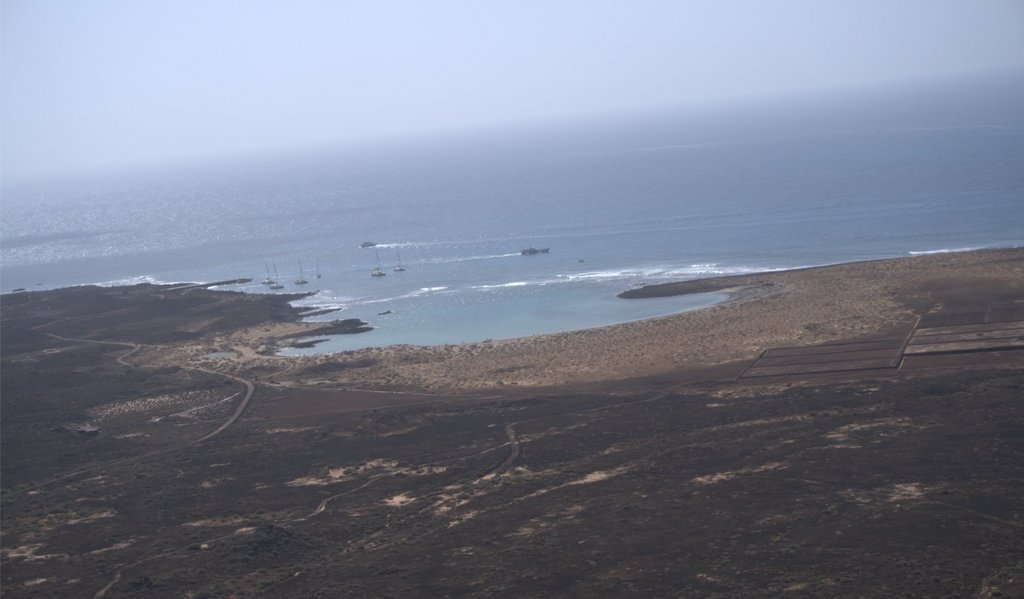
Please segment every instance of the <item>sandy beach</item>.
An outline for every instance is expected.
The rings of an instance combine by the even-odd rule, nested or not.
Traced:
[[[714,288],[730,290],[731,300],[712,307],[662,318],[542,336],[450,346],[428,347],[392,346],[318,357],[288,358],[288,377],[308,383],[325,382],[358,386],[443,391],[521,387],[545,387],[584,383],[597,383],[700,369],[752,359],[765,349],[783,345],[803,345],[889,333],[902,327],[909,327],[920,314],[937,311],[953,301],[969,309],[971,286],[997,287],[1009,301],[1024,296],[1024,249],[997,250],[936,254],[670,284],[644,290],[647,294],[667,295],[692,293]],[[276,369],[282,358],[249,359],[234,365],[243,371]],[[223,342],[243,347],[255,345],[266,330],[240,331]]]

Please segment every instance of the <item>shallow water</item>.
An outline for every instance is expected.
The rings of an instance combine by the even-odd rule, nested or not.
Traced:
[[[579,287],[573,291],[577,296],[561,295],[557,304],[542,290],[524,288],[500,298],[486,293],[468,294],[458,297],[435,296],[395,304],[391,314],[368,317],[376,330],[362,334],[330,336],[328,341],[309,348],[281,350],[280,355],[312,355],[394,344],[435,345],[520,337],[526,332],[531,335],[583,329],[662,316],[706,307],[725,300],[728,295],[715,293],[648,300],[623,300],[600,290]]]

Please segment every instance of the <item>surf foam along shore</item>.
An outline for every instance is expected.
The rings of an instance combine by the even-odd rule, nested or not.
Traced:
[[[678,298],[651,301],[641,305],[632,306],[610,294],[583,297],[566,305],[552,305],[549,296],[532,294],[531,287],[512,285],[460,296],[439,294],[423,301],[435,302],[428,310],[419,311],[414,305],[402,308],[396,306],[365,317],[376,328],[370,334],[357,337],[335,338],[309,349],[285,349],[280,355],[294,356],[341,352],[393,345],[432,346],[524,337],[604,326],[703,308],[726,299],[726,295],[710,294],[702,297]],[[490,293],[521,294],[503,298],[500,309],[490,295]],[[359,310],[353,309],[350,314],[360,314]]]
[[[338,365],[331,373],[339,383],[427,389],[480,389],[501,386],[545,386],[606,381],[747,363],[769,347],[807,345],[839,339],[872,336],[911,326],[920,313],[939,307],[935,298],[968,284],[985,288],[1005,287],[1005,296],[1024,297],[1024,248],[927,255],[683,282],[673,291],[686,295],[695,293],[698,285],[734,291],[732,300],[701,309],[657,318],[600,327],[521,338],[432,347],[395,346],[299,358],[309,368]],[[365,364],[348,370],[345,364]]]
[[[439,389],[482,389],[500,386],[547,386],[585,382],[591,383],[743,363],[771,347],[815,344],[842,338],[871,336],[908,326],[921,314],[941,307],[944,295],[964,288],[997,289],[1003,298],[1024,298],[1024,248],[937,254],[682,282],[661,288],[695,298],[712,288],[733,298],[702,309],[655,318],[527,337],[416,347],[408,344],[288,358],[259,354],[280,348],[275,339],[308,339],[323,322],[299,322],[303,311],[288,304],[304,298],[296,295],[234,293],[204,289],[168,294],[167,298],[211,298],[209,309],[178,313],[147,285],[124,288],[146,292],[160,318],[146,327],[175,327],[182,339],[164,350],[170,359],[187,361],[220,350],[231,350],[237,357],[219,362],[219,367],[238,372],[287,370],[294,379],[317,378],[313,371],[330,371],[333,383],[366,387]],[[108,321],[91,319],[71,322],[51,330],[61,335],[86,338]],[[19,302],[31,301],[41,293],[90,294],[88,286],[19,294]],[[395,313],[366,321],[372,326],[386,328],[403,316]],[[197,319],[218,324],[207,333],[202,326],[190,332],[188,321]],[[643,304],[649,301],[611,298],[621,304]],[[236,327],[229,335],[215,332],[217,328]],[[440,323],[457,329],[456,318]],[[351,338],[369,337],[371,331]]]
[[[380,284],[347,286],[331,279],[327,287],[292,303],[312,322],[337,317],[332,311],[345,311],[347,315],[373,323],[374,330],[371,335],[322,341],[314,348],[286,349],[283,355],[312,355],[399,344],[436,345],[521,337],[601,326],[657,317],[707,306],[725,298],[720,296],[642,303],[623,302],[615,297],[622,289],[645,283],[716,274],[759,271],[759,267],[712,264],[673,263],[606,269],[582,268],[573,260],[520,263],[539,266],[511,272],[453,270],[446,276],[437,277],[417,269],[392,277]],[[436,284],[422,283],[441,278]]]
[[[644,289],[666,281],[688,280],[691,286],[714,277],[794,270],[770,265],[757,266],[714,263],[688,264],[684,263],[640,266],[605,270],[583,270],[522,280],[458,286],[423,287],[401,295],[376,298],[349,298],[347,303],[339,302],[339,297],[320,294],[295,303],[307,309],[343,304],[349,314],[372,323],[375,330],[368,335],[339,337],[320,341],[315,347],[283,348],[282,356],[311,356],[395,345],[430,346],[467,343],[499,339],[503,340],[594,328],[662,317],[705,308],[753,292],[712,285],[686,294],[674,293],[621,292],[624,287]],[[646,298],[643,302],[624,301],[619,298]]]

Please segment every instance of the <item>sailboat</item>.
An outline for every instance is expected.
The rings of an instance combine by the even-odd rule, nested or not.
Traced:
[[[397,262],[397,266],[393,269],[396,272],[402,272],[406,270],[402,265],[401,260],[400,253],[398,249],[396,249]]]
[[[274,278],[269,286],[270,289],[275,290],[283,289],[284,285],[277,282],[279,277],[277,269],[275,263],[274,272]]]
[[[273,285],[276,281],[271,278],[269,264],[265,263],[267,276],[262,282],[263,285]]]
[[[301,260],[299,260],[300,275],[294,282],[294,284],[299,285],[303,285],[308,284],[308,280],[304,276]]]
[[[379,251],[377,251],[377,267],[371,272],[370,277],[382,277],[387,274],[382,270],[380,260]]]
[[[321,278],[321,274],[318,261],[316,263],[316,276],[315,274],[316,279],[320,279]]]

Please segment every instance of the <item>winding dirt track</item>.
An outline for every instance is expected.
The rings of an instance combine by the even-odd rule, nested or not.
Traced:
[[[207,440],[219,434],[236,422],[240,418],[247,408],[255,392],[255,385],[251,380],[227,374],[191,366],[189,369],[206,373],[223,376],[231,379],[242,384],[246,387],[246,392],[231,416],[215,430],[201,438],[184,445],[178,448],[179,449],[197,444]]]
[[[244,385],[246,389],[246,393],[230,417],[216,429],[210,433],[198,439],[177,447],[144,455],[157,455],[184,448],[200,443],[216,436],[235,423],[248,407],[249,403],[255,392],[255,386],[252,381],[232,375],[197,367],[183,366],[182,368],[228,378]],[[130,350],[116,358],[117,363],[129,367],[135,367],[135,364],[128,362],[127,358],[143,347],[160,347],[160,346],[135,343],[69,338],[47,332],[49,336],[66,341],[81,342],[126,347]]]
[[[420,465],[431,465],[454,462],[500,450],[505,447],[509,447],[509,453],[498,465],[488,471],[487,476],[505,471],[513,467],[521,454],[521,443],[516,432],[516,426],[525,423],[570,415],[583,416],[587,413],[658,401],[677,391],[680,386],[676,385],[652,396],[637,400],[631,400],[558,414],[551,414],[515,421],[506,421],[504,428],[506,441],[470,455],[447,458]],[[138,459],[160,455],[194,446],[218,435],[235,423],[245,412],[255,392],[255,385],[251,380],[198,367],[184,367],[190,370],[226,377],[246,386],[246,393],[232,414],[219,427],[200,438],[178,446],[67,474],[36,485],[36,487],[62,480],[97,469]],[[392,474],[378,474],[369,477],[353,487],[321,500],[315,508],[306,515],[279,522],[283,525],[305,522],[324,513],[330,503],[341,498],[361,491]],[[93,599],[102,599],[123,580],[124,570],[155,560],[166,558],[181,553],[186,548],[177,548],[120,565],[114,573],[110,581],[93,595]],[[118,363],[127,367],[139,366],[128,361],[129,357],[147,345],[134,343],[68,338],[49,333],[50,336],[67,341],[111,345],[128,348],[128,351],[117,357]],[[232,537],[233,533],[208,539],[204,543],[213,543]],[[378,530],[370,533],[370,537],[379,534]]]
[[[197,367],[183,367],[187,369],[225,377],[245,385],[246,392],[232,414],[219,427],[200,438],[178,446],[127,458],[68,473],[19,490],[18,492],[23,492],[104,468],[177,451],[196,445],[217,436],[236,422],[246,410],[255,392],[255,385],[251,380]],[[117,363],[130,368],[137,366],[128,361],[128,357],[140,350],[145,344],[110,341],[70,338],[51,333],[46,335],[65,341],[127,347],[128,351],[116,358]],[[102,599],[121,579],[124,568],[174,554],[180,549],[145,558],[119,568],[110,582],[94,594],[94,599]]]
[[[102,469],[168,453],[188,448],[208,440],[218,435],[236,422],[246,410],[255,392],[255,386],[252,381],[236,376],[196,367],[182,367],[186,369],[222,376],[231,379],[245,386],[246,392],[233,413],[216,429],[200,438],[181,445],[155,451],[110,462],[71,472],[27,486],[11,492],[13,494],[21,493]],[[65,341],[110,345],[129,348],[129,350],[116,358],[117,363],[127,367],[136,367],[126,359],[143,347],[159,347],[151,345],[122,342],[69,338],[51,333],[46,334],[50,336]]]

